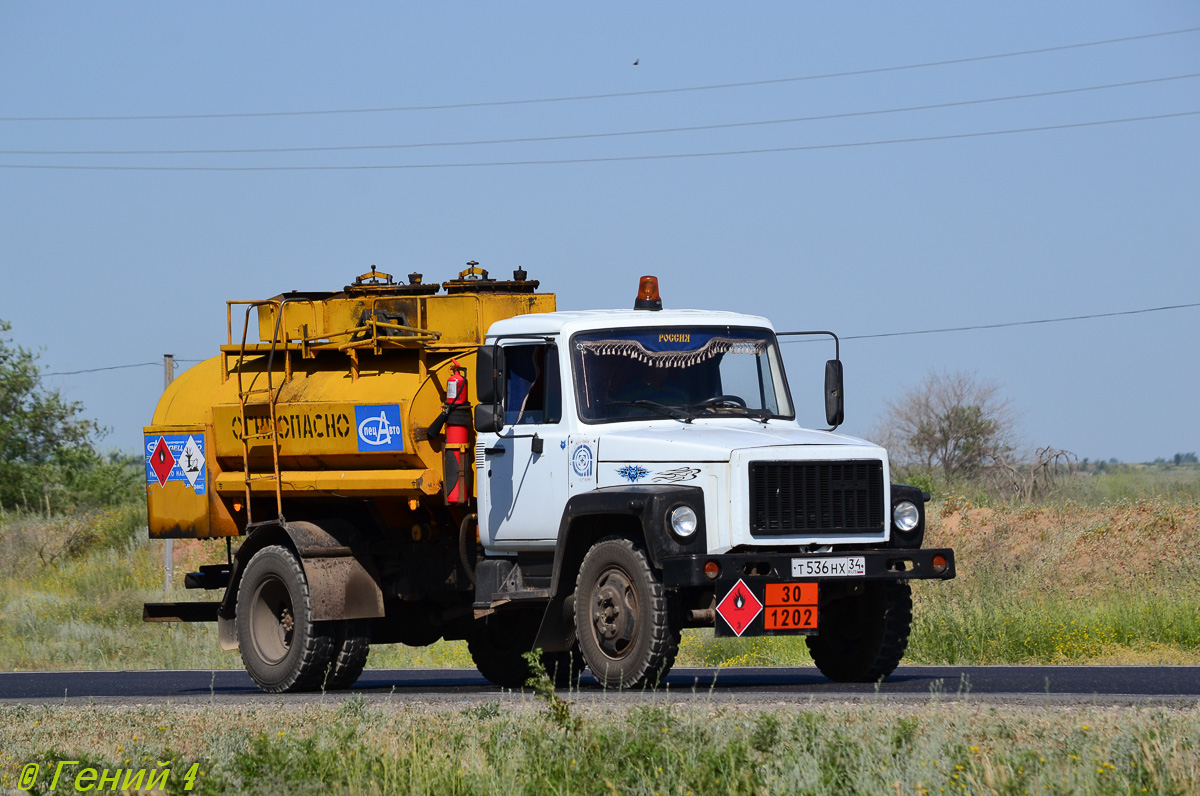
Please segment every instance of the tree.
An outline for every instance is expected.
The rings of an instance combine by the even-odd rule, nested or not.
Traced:
[[[1019,450],[1015,444],[1014,413],[994,382],[981,381],[970,373],[933,373],[894,403],[888,402],[885,416],[874,436],[890,449],[895,464],[923,471],[904,475],[914,483],[927,478],[931,485],[939,472],[945,484],[969,479],[997,494],[1028,501],[1053,490],[1075,471],[1077,458],[1068,451],[1046,446],[1028,452]],[[1102,461],[1096,464],[1096,471],[1105,470],[1106,464]]]
[[[102,505],[127,499],[137,478],[136,457],[118,454],[103,455],[96,450],[96,442],[105,432],[95,422],[82,416],[83,404],[63,399],[57,390],[48,389],[42,384],[37,354],[6,339],[12,325],[0,319],[0,506],[7,508],[30,505],[40,506],[49,502]]]
[[[899,464],[919,467],[931,472],[939,471],[946,482],[978,475],[995,460],[1011,458],[1014,448],[1014,418],[1008,401],[1000,397],[998,385],[964,372],[932,373],[924,382],[907,392],[896,402],[887,402],[885,416],[876,434]]]

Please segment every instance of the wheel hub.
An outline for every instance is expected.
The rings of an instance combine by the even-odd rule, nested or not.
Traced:
[[[286,586],[280,580],[271,578],[259,586],[249,606],[251,616],[250,629],[251,641],[259,657],[268,664],[277,664],[286,657],[291,647],[295,628],[295,619],[291,602]]]
[[[633,585],[628,575],[620,570],[613,569],[604,572],[598,580],[593,599],[592,615],[595,634],[601,650],[610,657],[619,658],[627,653],[636,634],[638,607]]]

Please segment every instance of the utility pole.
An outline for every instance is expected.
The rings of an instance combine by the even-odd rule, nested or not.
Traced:
[[[173,578],[173,539],[167,538],[164,542],[164,594],[169,595],[171,591]],[[164,354],[164,393],[174,379],[175,366],[173,354]]]

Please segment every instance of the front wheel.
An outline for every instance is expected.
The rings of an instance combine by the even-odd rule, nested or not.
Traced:
[[[579,648],[593,676],[602,686],[617,688],[655,687],[672,667],[679,645],[682,626],[659,576],[655,573],[643,550],[627,539],[611,537],[600,541],[589,550],[581,564],[576,583],[575,616]]]
[[[271,545],[257,552],[248,563],[238,590],[236,609],[236,624],[240,651],[247,672],[263,691],[278,693],[312,690],[321,686],[335,654],[335,639],[326,624],[313,622],[308,584],[299,560],[286,547]]]
[[[806,637],[807,646],[815,664],[825,676],[836,682],[878,682],[892,673],[899,663],[906,649],[912,622],[911,590],[908,583],[871,581],[855,586],[861,590],[842,595],[835,595],[827,604],[822,596],[818,635]]]

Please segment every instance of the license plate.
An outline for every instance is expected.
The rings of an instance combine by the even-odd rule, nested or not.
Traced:
[[[860,577],[865,575],[865,557],[859,556],[844,556],[846,557],[792,558],[792,577]]]

